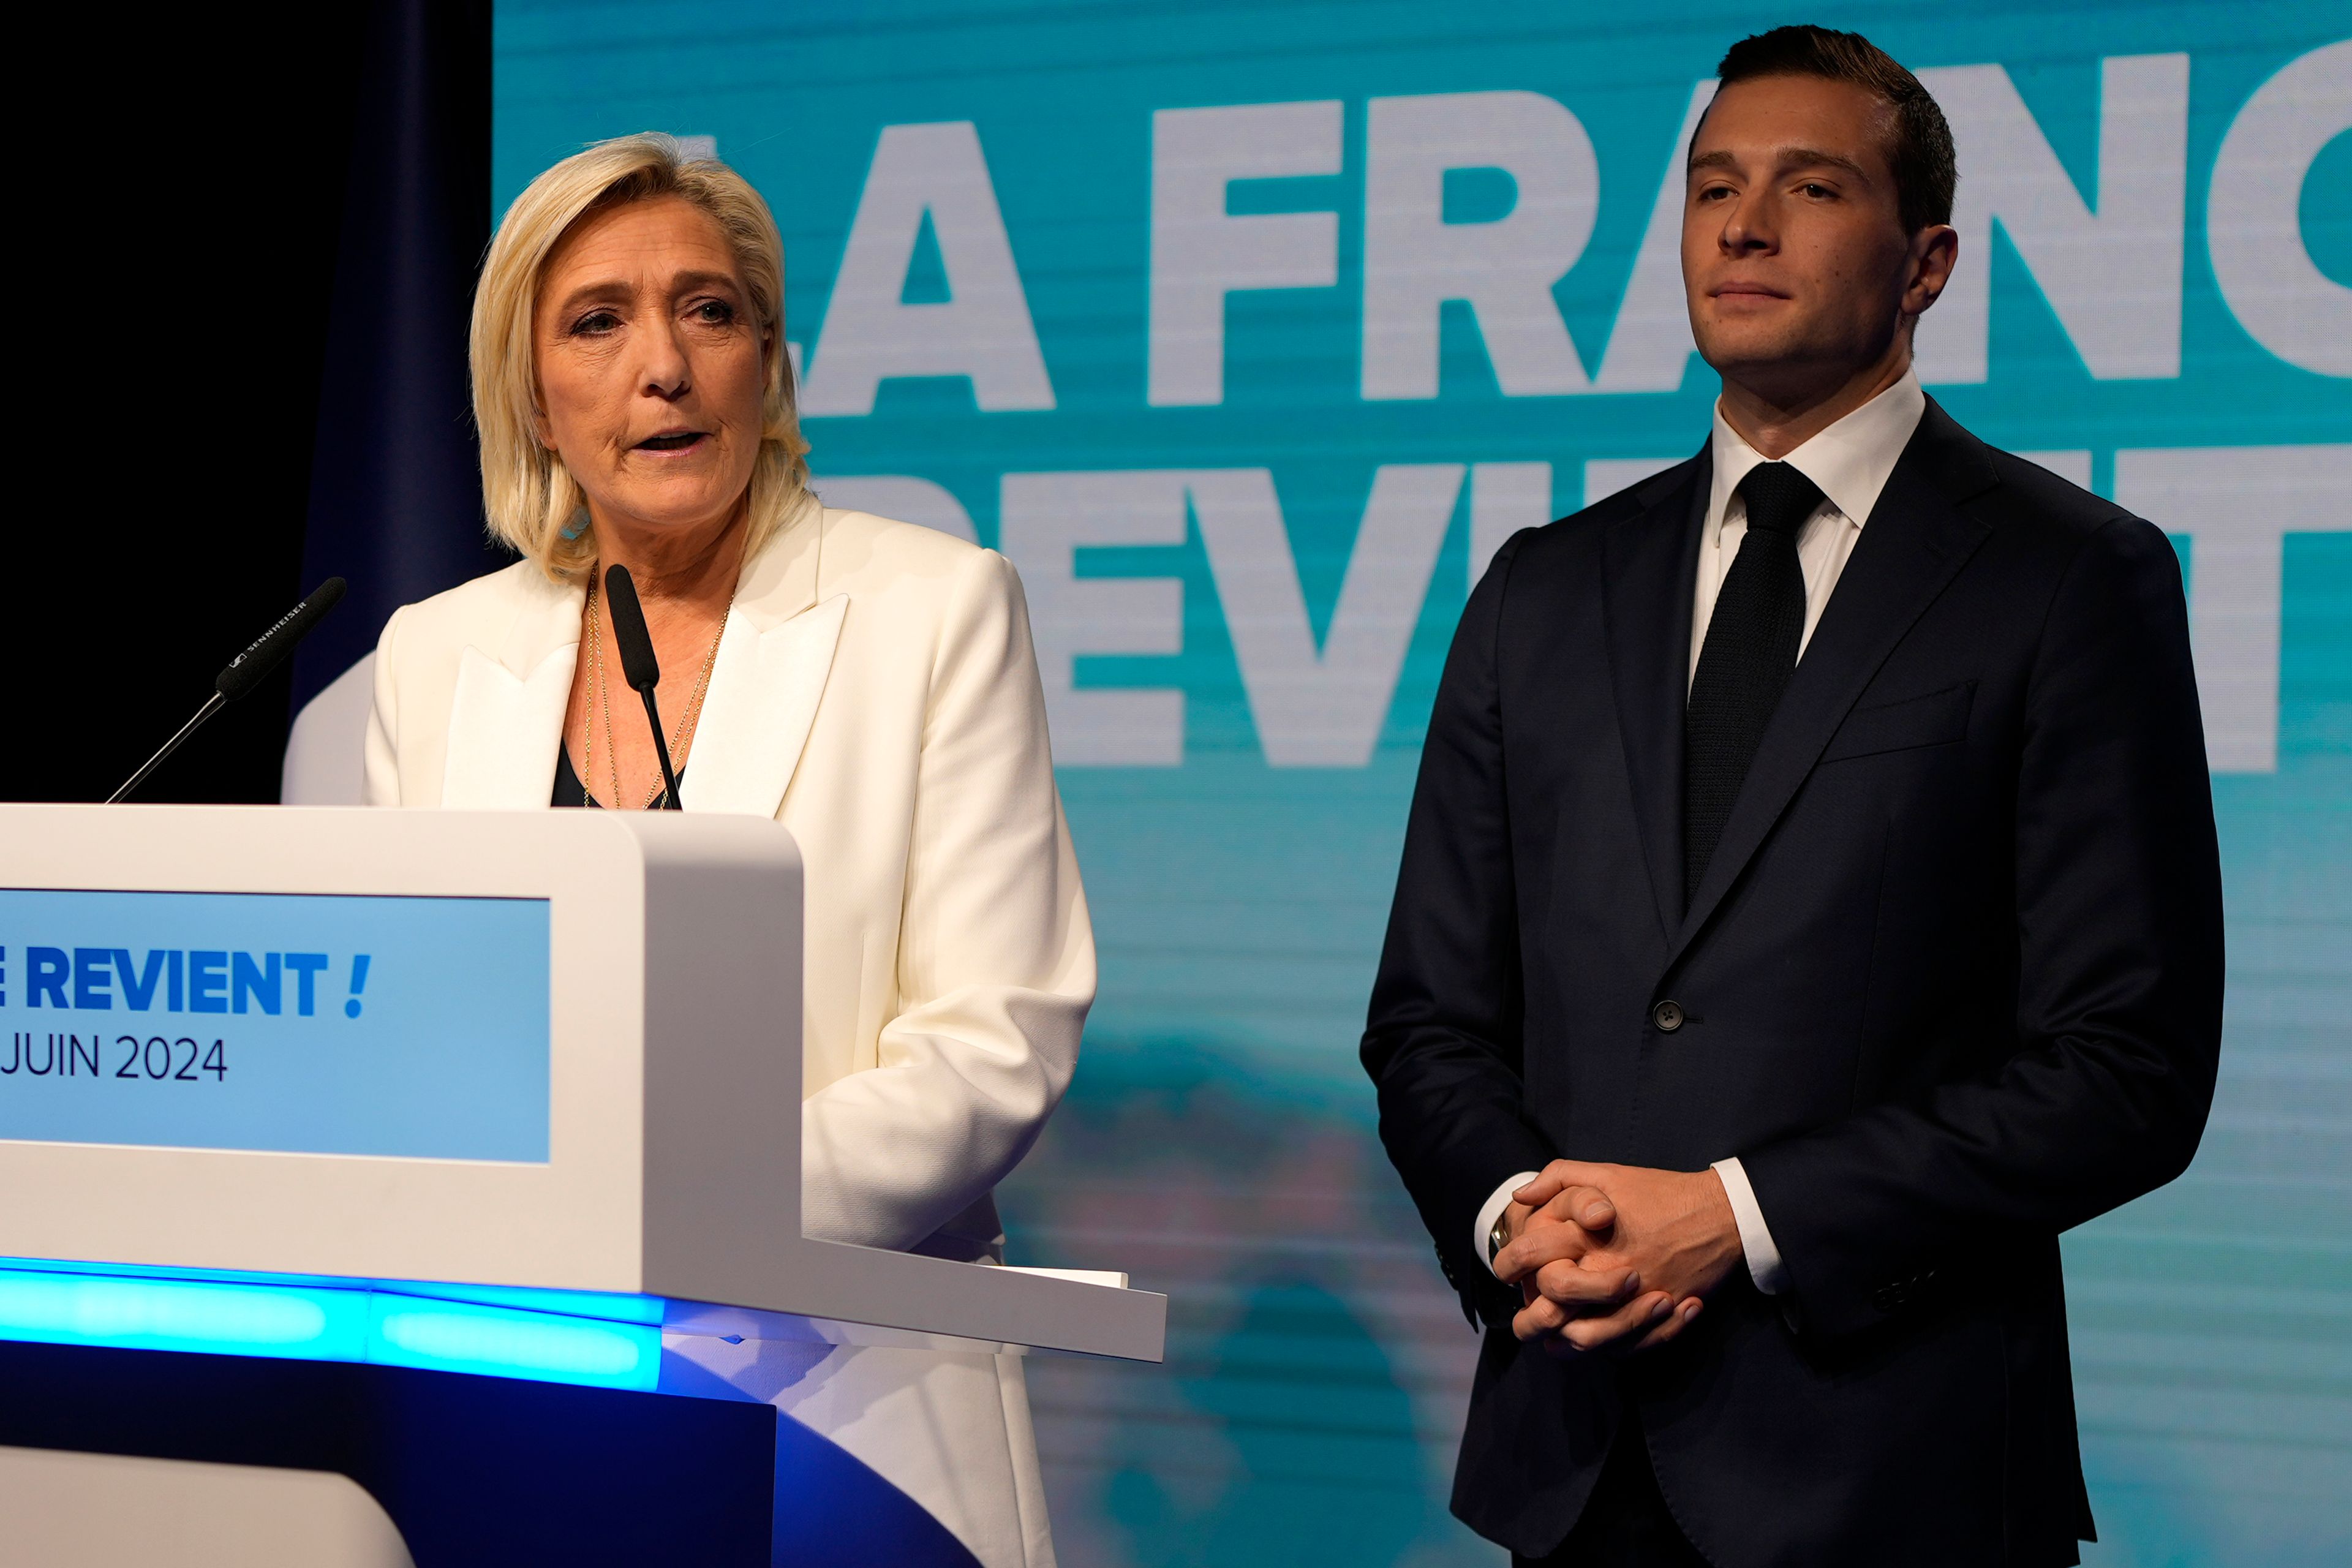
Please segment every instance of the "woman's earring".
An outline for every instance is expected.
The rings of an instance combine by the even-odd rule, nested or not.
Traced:
[[[584,509],[574,515],[573,520],[560,531],[562,538],[568,542],[577,541],[586,532],[590,519]]]

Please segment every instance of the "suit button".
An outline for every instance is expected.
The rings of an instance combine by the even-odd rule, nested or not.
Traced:
[[[1651,1020],[1654,1027],[1662,1033],[1671,1033],[1679,1029],[1685,1022],[1685,1014],[1681,1005],[1675,1001],[1669,999],[1658,1002],[1652,1010]]]

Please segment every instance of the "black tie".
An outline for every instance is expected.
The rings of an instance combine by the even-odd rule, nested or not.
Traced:
[[[1806,613],[1805,585],[1797,547],[1797,533],[1825,495],[1810,479],[1785,462],[1766,462],[1749,470],[1738,488],[1747,505],[1747,531],[1717,598],[1687,700],[1685,742],[1685,896],[1695,897],[1764,731],[1797,660]]]

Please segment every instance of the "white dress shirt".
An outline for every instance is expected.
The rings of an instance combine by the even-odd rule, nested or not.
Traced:
[[[1898,382],[1790,451],[1784,459],[1811,480],[1825,497],[1798,531],[1798,551],[1806,587],[1806,613],[1799,649],[1800,659],[1878,498],[1925,412],[1926,399],[1915,373],[1907,371]],[[1751,469],[1767,460],[1726,421],[1718,401],[1711,435],[1711,486],[1696,571],[1689,675],[1695,678],[1717,597],[1747,532],[1747,511],[1737,488]],[[1749,1272],[1760,1292],[1778,1295],[1787,1285],[1782,1260],[1739,1161],[1735,1156],[1713,1163],[1732,1206]],[[1517,1190],[1536,1176],[1529,1171],[1510,1177],[1492,1193],[1476,1215],[1473,1252],[1484,1258],[1493,1226]]]

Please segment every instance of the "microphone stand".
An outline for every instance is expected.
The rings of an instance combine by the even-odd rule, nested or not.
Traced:
[[[344,595],[347,584],[340,576],[327,578],[293,609],[282,616],[224,668],[215,680],[215,691],[196,713],[104,803],[120,804],[199,728],[228,703],[250,693],[293,649]]]
[[[666,741],[658,711],[655,684],[649,683],[639,689],[649,721],[665,787],[664,810],[682,810],[678,781]]]
[[[659,717],[656,692],[660,679],[659,666],[632,575],[627,567],[615,563],[607,569],[604,578],[605,596],[626,682],[643,698],[665,786],[665,810],[682,810],[679,785]]]
[[[227,703],[228,698],[216,690],[195,714],[107,799],[106,804],[119,804],[177,750],[184,742]]]

